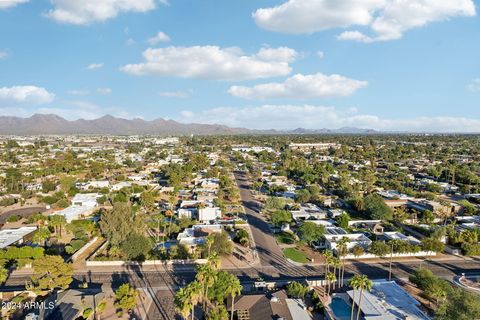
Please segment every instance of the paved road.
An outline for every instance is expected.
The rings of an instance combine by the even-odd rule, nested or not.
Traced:
[[[248,222],[250,224],[257,252],[262,266],[284,267],[292,264],[288,260],[284,258],[281,248],[278,245],[275,239],[268,223],[259,211],[259,205],[253,197],[246,175],[236,171],[235,176],[239,188],[243,206],[244,206]]]
[[[14,209],[0,214],[0,224],[5,224],[7,220],[10,216],[17,215],[23,217],[29,216],[35,213],[41,213],[45,211],[47,211],[46,210],[45,206],[38,206],[36,207],[30,207]]]

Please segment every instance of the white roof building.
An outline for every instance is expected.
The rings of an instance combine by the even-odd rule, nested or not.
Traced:
[[[25,237],[29,235],[37,230],[37,229],[36,225],[32,227],[23,227],[12,229],[6,229],[0,230],[0,249],[2,249],[15,244],[19,244],[23,243]]]
[[[102,196],[96,193],[89,193],[87,194],[76,194],[71,201],[72,205],[64,209],[57,212],[53,213],[53,215],[61,215],[65,216],[66,221],[69,223],[74,220],[76,220],[90,215],[94,212],[95,208],[98,204],[96,200]]]
[[[335,251],[337,247],[338,241],[345,237],[349,240],[346,244],[348,250],[350,250],[357,246],[364,247],[362,248],[367,248],[373,242],[369,238],[362,233],[350,234],[343,234],[341,233],[337,234],[324,234],[326,248]],[[327,228],[327,231],[331,228]]]
[[[394,281],[378,280],[374,280],[371,292],[363,291],[363,294],[360,306],[361,313],[363,314],[363,319],[368,320],[402,320],[406,319],[413,320],[427,320],[431,319],[420,309],[420,303],[416,300]],[[352,289],[347,292],[351,300],[353,301],[353,295],[357,306],[360,298],[360,294],[359,290],[355,290],[355,295]]]
[[[204,243],[206,235],[199,235],[200,231],[205,231],[210,233],[215,232],[222,232],[222,225],[212,224],[214,225],[195,225],[190,228],[187,228],[182,232],[178,234],[177,239],[178,243],[193,247]]]
[[[198,211],[198,220],[201,222],[208,222],[214,220],[215,220],[221,217],[221,209],[217,207],[207,207],[205,208],[200,208]]]
[[[306,220],[310,218],[321,219],[325,219],[327,216],[327,211],[324,210],[320,208],[316,205],[312,203],[305,203],[307,204],[302,204],[299,209],[300,210],[292,210],[291,213],[294,220],[297,221],[301,219]]]
[[[412,236],[407,236],[399,232],[394,232],[384,232],[383,235],[387,240],[398,240],[407,241],[413,244],[417,245],[421,243],[422,242]]]

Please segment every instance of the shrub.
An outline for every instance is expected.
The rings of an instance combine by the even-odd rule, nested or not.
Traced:
[[[93,310],[92,308],[88,308],[84,310],[82,315],[83,317],[83,318],[87,319],[93,314]]]
[[[7,222],[16,222],[20,220],[22,218],[18,215],[13,215],[9,217],[8,216]]]

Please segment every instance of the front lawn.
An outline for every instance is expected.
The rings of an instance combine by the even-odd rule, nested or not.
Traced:
[[[306,254],[294,248],[287,248],[283,250],[285,257],[293,261],[300,263],[308,263],[309,261]]]

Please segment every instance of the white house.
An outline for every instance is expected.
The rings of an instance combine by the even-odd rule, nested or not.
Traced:
[[[205,208],[200,208],[198,211],[198,220],[203,223],[204,222],[208,222],[214,220],[221,217],[221,209],[217,207],[207,207]]]
[[[74,220],[80,219],[80,218],[88,216],[92,214],[98,204],[96,200],[102,196],[96,193],[91,193],[87,194],[79,194],[75,195],[71,202],[71,206],[52,214],[57,215],[61,215],[65,216],[66,221],[69,223]]]
[[[6,248],[7,247],[11,245],[20,244],[22,244],[25,240],[25,238],[37,230],[37,229],[36,225],[32,227],[23,227],[12,229],[6,229],[0,230],[0,249]]]

